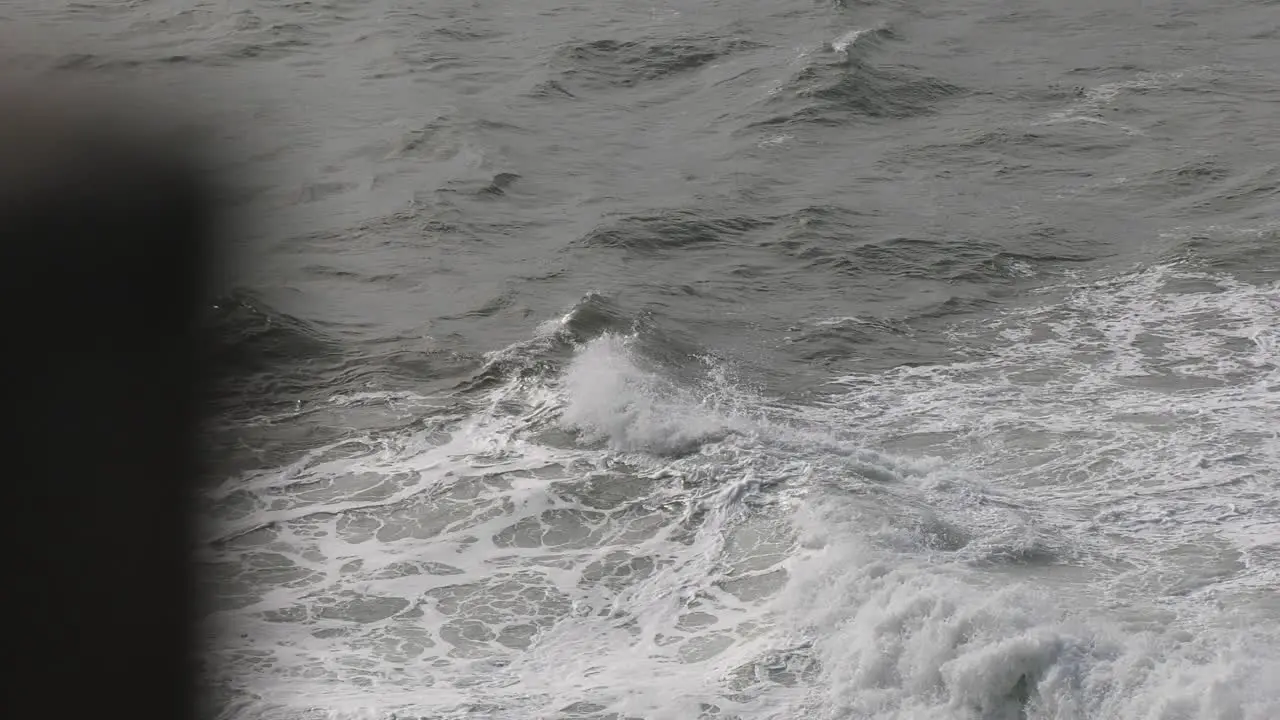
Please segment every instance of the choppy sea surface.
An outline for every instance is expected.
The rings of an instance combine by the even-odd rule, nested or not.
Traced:
[[[0,20],[31,32],[6,62],[27,72],[126,80],[204,102],[244,178],[238,207],[259,217],[244,274],[210,313],[225,374],[208,443],[221,462],[201,492],[207,716],[218,720],[344,718],[770,719],[775,718],[1271,720],[1280,717],[1280,11],[1275,0],[870,1],[148,0],[89,2],[26,1],[0,7]]]

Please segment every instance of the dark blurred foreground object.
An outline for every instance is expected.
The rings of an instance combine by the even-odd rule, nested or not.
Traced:
[[[119,714],[131,718],[190,718],[197,657],[191,629],[192,609],[190,502],[197,468],[199,323],[215,226],[214,202],[199,159],[179,139],[162,140],[155,114],[142,113],[138,104],[89,100],[77,93],[0,86],[0,234],[3,244],[5,410],[5,485],[10,489],[5,594],[17,605],[8,613],[10,682],[4,717],[80,718]]]

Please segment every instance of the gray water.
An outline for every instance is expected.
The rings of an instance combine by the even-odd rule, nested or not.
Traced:
[[[210,442],[222,462],[203,495],[210,718],[1101,718],[1270,720],[1280,716],[1280,222],[1280,5],[1273,0],[1012,2],[489,2],[166,0],[90,4],[27,1],[0,8],[13,37],[8,63],[27,72],[134,82],[203,109],[243,178],[238,207],[261,220],[242,236],[246,268],[213,313],[228,374]]]

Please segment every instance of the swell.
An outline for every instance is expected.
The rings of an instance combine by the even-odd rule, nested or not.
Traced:
[[[678,209],[643,215],[630,215],[592,230],[579,243],[588,247],[618,248],[639,251],[667,250],[712,243],[723,243],[767,224],[768,220],[746,217],[720,217],[693,209]]]
[[[414,420],[390,408],[372,409],[357,424],[351,420],[338,422],[333,415],[333,398],[376,390],[383,393],[422,391],[433,383],[469,374],[480,364],[479,359],[441,347],[422,347],[400,342],[390,347],[351,345],[335,333],[275,309],[254,293],[239,289],[212,303],[205,314],[206,364],[211,378],[204,397],[209,420],[203,439],[214,473],[223,475],[255,469],[266,463],[288,464],[319,444],[338,441],[371,429],[401,427]]]
[[[889,27],[851,31],[815,52],[806,53],[801,68],[773,89],[761,109],[768,116],[747,126],[752,128],[811,124],[816,125],[837,126],[856,121],[906,119],[937,112],[945,101],[966,94],[966,89],[945,80],[925,74],[908,65],[875,61],[875,52],[887,44],[899,40],[899,35]]]
[[[316,328],[298,319],[272,309],[255,294],[245,290],[235,290],[213,303],[209,308],[205,319],[212,345],[211,360],[218,376],[243,376],[274,368],[278,368],[335,351],[337,346]]]
[[[636,40],[603,39],[563,45],[555,51],[549,63],[552,77],[537,87],[536,94],[547,96],[558,94],[571,96],[590,91],[631,87],[677,77],[704,67],[728,55],[758,47],[758,43],[743,39],[708,36],[686,36],[669,39],[647,38]]]
[[[706,351],[693,336],[683,331],[661,315],[650,310],[629,308],[620,303],[616,297],[590,291],[577,301],[559,318],[543,323],[532,338],[489,353],[482,364],[454,388],[458,392],[469,394],[490,390],[511,381],[542,382],[559,374],[582,347],[603,336],[629,337],[633,360],[649,370],[661,369],[676,378],[689,371],[690,359],[704,355]]]

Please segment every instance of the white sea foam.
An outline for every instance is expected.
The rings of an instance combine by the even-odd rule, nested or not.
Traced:
[[[845,33],[830,42],[830,46],[831,50],[838,53],[845,53],[857,42],[859,38],[871,31],[867,29],[855,29]]]
[[[1274,683],[1280,668],[1280,637],[1274,626],[1205,629],[1169,622],[1139,631],[1124,628],[1115,616],[1034,583],[992,584],[991,578],[889,554],[865,541],[865,533],[839,499],[809,505],[801,511],[803,527],[816,528],[788,567],[795,579],[778,601],[800,636],[812,638],[814,653],[823,670],[812,703],[815,717],[954,718],[1230,718],[1272,718],[1280,707]]]
[[[973,362],[839,378],[838,393],[818,405],[782,408],[743,392],[714,370],[699,387],[675,383],[640,356],[637,338],[603,335],[579,347],[559,378],[512,377],[465,413],[442,411],[422,426],[318,449],[286,467],[227,484],[215,496],[251,499],[210,555],[234,583],[253,585],[213,618],[226,679],[261,700],[229,712],[232,717],[304,717],[314,707],[331,716],[531,717],[952,718],[1272,718],[1280,714],[1278,608],[1266,605],[1277,580],[1277,507],[1269,480],[1276,462],[1280,383],[1273,317],[1277,290],[1166,266],[1045,292],[1047,304],[954,330],[954,339],[980,352]],[[384,402],[432,407],[428,399],[371,397],[334,399],[338,406]],[[501,352],[508,359],[546,345]]]

